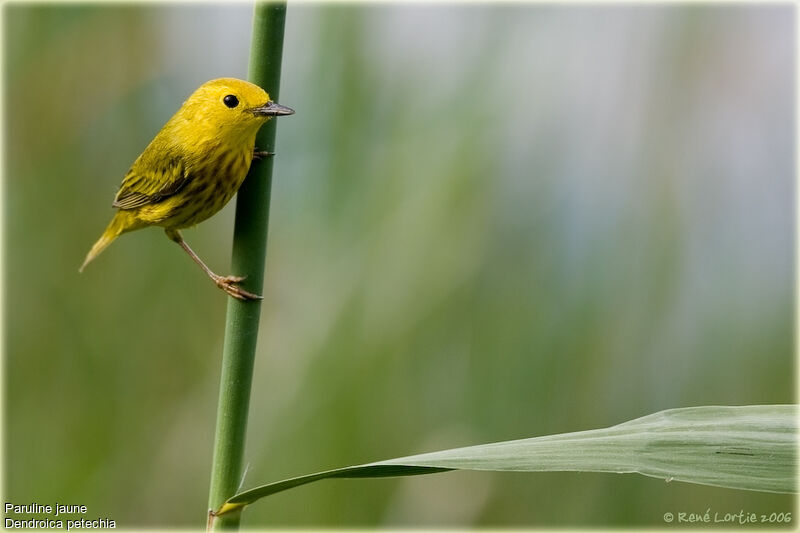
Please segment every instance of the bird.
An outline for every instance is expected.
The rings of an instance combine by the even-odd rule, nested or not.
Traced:
[[[254,300],[262,297],[237,286],[245,277],[216,275],[183,240],[180,230],[194,226],[220,211],[237,191],[244,180],[254,159],[260,159],[274,154],[256,149],[255,138],[260,127],[271,118],[295,114],[293,109],[274,103],[266,91],[253,83],[233,78],[221,78],[208,81],[191,94],[178,110],[165,124],[135,161],[125,175],[111,206],[118,210],[101,236],[91,248],[78,272],[80,272],[118,237],[124,233],[152,226],[162,227],[168,238],[177,243],[224,292],[240,300]]]

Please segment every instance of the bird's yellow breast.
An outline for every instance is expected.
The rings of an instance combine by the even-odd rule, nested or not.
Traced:
[[[143,223],[161,226],[166,228],[179,229],[193,226],[212,216],[224,207],[235,194],[246,176],[252,160],[253,145],[243,149],[221,148],[210,152],[195,163],[187,165],[188,180],[185,186],[179,191],[160,202],[141,206],[136,210],[135,217]]]

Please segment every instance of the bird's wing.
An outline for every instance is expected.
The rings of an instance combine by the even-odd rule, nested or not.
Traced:
[[[157,203],[181,190],[190,181],[190,176],[180,158],[165,158],[158,164],[151,164],[147,165],[135,163],[125,176],[112,205],[117,208],[125,210],[137,208],[144,205]]]

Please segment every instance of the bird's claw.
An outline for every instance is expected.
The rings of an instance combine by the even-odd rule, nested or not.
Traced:
[[[233,297],[243,301],[252,300],[261,300],[263,297],[245,290],[235,285],[245,280],[247,276],[220,276],[215,278],[215,282],[218,287]]]
[[[258,150],[254,150],[253,157],[254,160],[260,160],[270,156],[274,156],[275,152],[266,151]]]

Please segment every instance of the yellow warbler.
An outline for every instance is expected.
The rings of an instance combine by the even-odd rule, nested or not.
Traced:
[[[121,234],[148,226],[162,226],[169,238],[179,244],[219,287],[232,296],[243,300],[261,298],[237,286],[244,278],[235,276],[220,276],[211,271],[186,243],[178,230],[193,226],[215,214],[232,198],[244,180],[253,159],[272,154],[255,150],[255,137],[260,127],[271,117],[294,114],[293,110],[272,102],[268,94],[258,86],[238,79],[223,78],[207,82],[197,89],[163,127],[127,172],[112,204],[118,211],[100,238],[89,251],[80,271]]]

